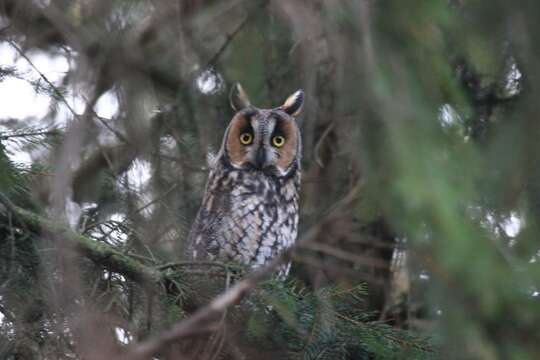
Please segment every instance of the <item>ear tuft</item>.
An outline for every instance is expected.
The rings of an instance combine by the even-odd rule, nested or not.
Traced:
[[[252,106],[247,95],[242,87],[239,83],[235,83],[231,89],[229,96],[229,101],[231,106],[235,111],[239,111],[247,107]]]
[[[282,104],[281,109],[291,116],[295,116],[299,115],[302,110],[304,102],[304,92],[301,90],[299,90],[287,98],[283,105]]]

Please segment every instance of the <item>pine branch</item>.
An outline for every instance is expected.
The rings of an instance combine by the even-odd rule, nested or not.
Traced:
[[[79,119],[79,115],[75,111],[69,103],[62,92],[55,86],[41,70],[37,68],[35,64],[32,61],[18,45],[14,41],[8,40],[8,42],[31,67],[37,72],[40,77],[50,88],[54,93],[62,102],[72,114],[74,118]]]
[[[59,129],[53,129],[51,130],[42,130],[23,132],[16,132],[5,134],[2,133],[0,136],[0,140],[7,140],[15,138],[39,137],[41,136],[56,135],[60,134]]]
[[[30,231],[38,233],[44,231],[49,232],[61,238],[65,241],[74,246],[76,250],[99,266],[103,266],[109,270],[123,275],[134,281],[141,283],[158,284],[162,283],[165,277],[161,272],[143,264],[129,256],[124,254],[110,246],[74,232],[67,226],[16,206],[12,205],[4,210],[0,209],[0,215],[3,212],[13,212],[20,225],[28,228]]]
[[[284,251],[277,257],[265,266],[254,270],[243,279],[216,297],[206,306],[198,310],[190,317],[178,323],[169,330],[164,332],[158,337],[140,343],[134,346],[118,359],[133,360],[141,360],[149,358],[158,354],[171,344],[181,339],[191,335],[199,333],[205,329],[212,328],[217,316],[222,314],[231,306],[238,303],[249,291],[262,281],[267,279],[279,265],[289,260],[291,254],[294,250],[296,246],[292,246]]]

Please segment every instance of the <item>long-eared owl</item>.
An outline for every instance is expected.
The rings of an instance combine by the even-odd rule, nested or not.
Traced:
[[[271,109],[260,109],[251,105],[245,93],[240,86],[236,85],[231,93],[230,99],[233,109],[237,111],[226,129],[221,147],[217,155],[209,161],[210,171],[201,207],[191,230],[188,240],[189,256],[195,260],[211,260],[232,261],[253,267],[261,266],[277,255],[281,250],[289,246],[296,240],[299,216],[298,205],[301,174],[300,166],[302,145],[299,128],[295,118],[301,111],[305,97],[301,89],[288,97],[282,106]]]

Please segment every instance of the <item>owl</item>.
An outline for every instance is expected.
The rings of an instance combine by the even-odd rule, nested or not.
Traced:
[[[188,238],[188,255],[194,260],[207,260],[232,261],[253,268],[264,265],[282,250],[293,244],[297,236],[299,216],[299,195],[301,175],[301,156],[302,146],[299,128],[295,118],[301,112],[304,101],[304,93],[300,90],[289,96],[281,106],[271,109],[260,109],[252,106],[241,86],[236,85],[231,93],[231,105],[236,112],[225,131],[224,137],[218,154],[208,161],[210,170],[201,206]]]

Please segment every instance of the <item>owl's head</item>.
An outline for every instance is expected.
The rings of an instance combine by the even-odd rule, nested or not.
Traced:
[[[254,171],[260,171],[268,175],[280,177],[286,177],[299,169],[301,156],[301,140],[299,128],[295,118],[302,110],[304,99],[304,92],[299,90],[287,98],[281,106],[271,109],[260,109],[251,105],[246,94],[238,83],[231,92],[230,99],[231,105],[237,112],[232,119],[226,131],[220,153],[221,159],[227,164],[238,170]]]

